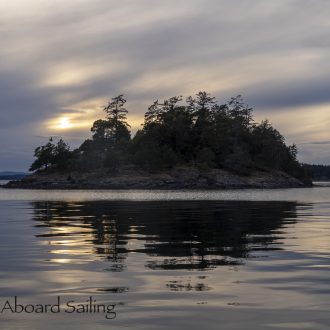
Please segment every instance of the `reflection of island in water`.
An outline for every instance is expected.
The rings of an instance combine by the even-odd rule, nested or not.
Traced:
[[[289,223],[295,223],[297,203],[291,202],[280,202],[180,201],[134,202],[122,201],[99,201],[95,202],[72,203],[60,202],[34,202],[34,219],[40,228],[39,238],[53,247],[50,253],[59,256],[56,260],[65,263],[77,258],[83,259],[98,256],[110,262],[109,270],[120,271],[124,269],[126,259],[131,252],[144,254],[146,267],[153,269],[195,269],[202,270],[224,265],[241,265],[256,250],[266,251],[280,248],[281,227]]]

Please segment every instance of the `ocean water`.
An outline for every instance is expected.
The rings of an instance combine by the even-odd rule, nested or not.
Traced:
[[[314,188],[265,190],[187,191],[66,191],[0,190],[0,313],[1,329],[154,329],[330,329],[330,187],[324,186]]]

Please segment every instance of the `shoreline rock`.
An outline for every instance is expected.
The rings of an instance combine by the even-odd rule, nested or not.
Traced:
[[[224,170],[214,169],[206,172],[190,168],[177,168],[166,172],[158,173],[151,173],[135,171],[130,171],[114,174],[103,172],[98,172],[80,173],[76,172],[66,173],[36,173],[26,177],[18,181],[11,181],[4,186],[4,188],[23,189],[109,189],[141,189],[164,190],[205,189],[213,190],[228,189],[239,189],[258,188],[262,189],[291,188],[308,187],[312,186],[312,182],[303,182],[281,171],[255,171],[246,176],[238,175]]]

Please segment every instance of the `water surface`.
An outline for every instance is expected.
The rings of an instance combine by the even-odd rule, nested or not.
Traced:
[[[97,201],[101,200],[106,201],[110,200],[141,201],[162,201],[179,200],[188,201],[213,200],[217,201],[222,200],[228,200],[237,201],[241,200],[252,201],[281,201],[318,202],[326,202],[330,201],[330,188],[328,183],[320,183],[320,185],[313,188],[299,188],[277,189],[250,189],[206,190],[113,190],[42,190],[8,189],[0,189],[0,200],[5,200],[9,201],[13,200],[56,201],[73,201],[77,202],[86,201]]]
[[[330,220],[330,187],[305,189],[224,191],[220,192],[198,191],[191,192],[137,191],[43,191],[0,190],[0,290],[2,302],[16,295],[25,304],[54,303],[59,295],[63,303],[72,299],[78,304],[86,303],[90,295],[98,302],[115,305],[116,319],[106,320],[102,313],[19,314],[1,313],[1,329],[44,329],[46,323],[48,329],[289,329],[330,329],[330,257],[329,248]]]

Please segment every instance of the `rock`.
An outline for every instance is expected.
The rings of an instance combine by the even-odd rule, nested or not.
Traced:
[[[200,171],[195,168],[177,168],[161,173],[148,173],[140,171],[127,171],[123,173],[111,174],[104,172],[76,173],[37,173],[27,177],[19,181],[11,181],[4,187],[9,188],[44,189],[231,189],[254,188],[272,189],[275,188],[288,188],[310,186],[312,185],[308,183],[304,183],[297,179],[283,172],[277,171],[252,171],[249,176],[242,176],[219,169],[214,169],[207,172]]]

